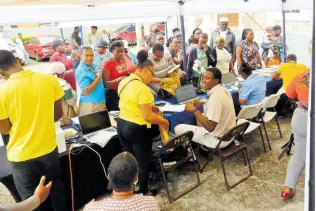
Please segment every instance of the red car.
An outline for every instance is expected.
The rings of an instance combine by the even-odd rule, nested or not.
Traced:
[[[28,53],[30,57],[34,58],[36,61],[40,61],[44,59],[48,59],[54,54],[54,50],[52,48],[51,41],[55,39],[59,37],[60,36],[54,35],[43,35],[41,36],[36,36],[30,37],[30,40],[25,44],[25,48]],[[67,55],[70,55],[71,51],[70,43],[66,42],[66,51]]]
[[[115,39],[120,38],[127,41],[130,44],[136,44],[136,32],[135,25],[133,24],[128,24],[130,25],[125,25],[116,30],[115,32],[111,34],[111,39]],[[165,31],[165,27],[164,23],[155,23],[150,26],[150,32],[153,33],[154,28],[158,28],[161,31]],[[142,25],[142,38],[144,35],[144,29]]]

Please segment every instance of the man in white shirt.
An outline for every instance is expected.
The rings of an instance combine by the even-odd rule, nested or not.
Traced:
[[[182,134],[188,131],[193,131],[194,135],[192,140],[197,143],[204,145],[210,148],[215,148],[219,142],[218,137],[224,136],[224,133],[235,126],[236,126],[236,118],[233,101],[230,92],[225,88],[221,86],[221,80],[222,76],[221,71],[217,68],[208,68],[203,77],[203,83],[204,89],[208,90],[208,94],[209,98],[205,104],[201,101],[197,100],[190,104],[186,104],[185,109],[186,111],[193,112],[198,122],[201,126],[197,126],[181,124],[175,127],[175,131],[176,135]],[[194,106],[201,106],[204,105],[204,115]],[[223,148],[229,145],[232,142],[222,142],[219,148]]]
[[[216,39],[218,36],[222,36],[224,38],[225,44],[225,48],[231,55],[234,62],[236,58],[235,39],[235,34],[230,30],[232,29],[228,28],[229,22],[228,18],[224,17],[221,17],[219,21],[219,26],[221,27],[217,28],[214,32],[212,32],[210,39],[210,47],[212,47],[216,46]]]
[[[23,61],[25,61],[24,64],[29,64],[30,62],[29,55],[26,51],[24,47],[23,43],[21,39],[22,39],[22,33],[18,33],[17,37],[16,38],[16,46],[23,52],[25,60]]]

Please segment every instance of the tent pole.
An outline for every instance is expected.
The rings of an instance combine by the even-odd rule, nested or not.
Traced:
[[[183,10],[184,0],[179,0],[180,17],[180,21],[182,36],[182,49],[183,65],[183,71],[185,71],[186,73],[187,65],[186,48],[185,38],[185,34],[184,21]]]
[[[84,45],[83,31],[83,28],[81,24],[80,27],[81,41],[82,45]]]
[[[285,4],[286,0],[282,0],[282,23],[283,27],[282,25],[283,31],[283,62],[286,63],[287,52],[286,51],[286,30],[285,25],[286,17]]]
[[[168,17],[165,23],[165,34],[166,40],[168,40]]]
[[[60,28],[60,33],[63,40],[64,38],[63,28]]]
[[[308,189],[309,187],[308,205],[308,209],[304,209],[307,210],[315,210],[315,82],[315,29],[315,7],[316,5],[314,0],[313,3],[313,20],[312,41],[312,61],[310,77],[310,84],[311,88],[310,95],[310,132],[309,145],[307,142],[307,149],[309,149],[310,159],[309,174]]]

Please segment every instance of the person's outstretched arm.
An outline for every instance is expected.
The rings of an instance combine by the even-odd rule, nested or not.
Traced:
[[[0,207],[0,211],[28,211],[36,209],[41,203],[45,201],[49,194],[52,184],[52,182],[49,182],[45,187],[45,177],[44,175],[41,179],[39,184],[35,191],[33,196],[32,196],[26,200],[16,204],[6,206],[1,209]]]

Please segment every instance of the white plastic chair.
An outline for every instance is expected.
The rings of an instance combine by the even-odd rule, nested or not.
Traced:
[[[240,124],[244,122],[249,122],[250,124],[245,133],[246,134],[248,134],[252,132],[257,129],[259,129],[263,145],[264,151],[267,152],[261,128],[261,124],[248,120],[250,119],[254,119],[258,120],[258,116],[261,111],[263,103],[261,101],[261,103],[253,105],[244,106],[237,116],[237,124]]]
[[[262,101],[262,109],[271,108],[273,108],[273,111],[265,111],[264,115],[259,114],[259,118],[261,123],[262,123],[268,143],[270,143],[266,128],[265,124],[269,122],[274,118],[277,124],[279,134],[282,139],[282,133],[280,128],[279,123],[277,119],[277,113],[275,109],[275,107],[277,103],[280,98],[280,94],[273,94],[266,98]]]
[[[281,95],[285,93],[285,91],[284,87],[281,87],[276,94]]]

